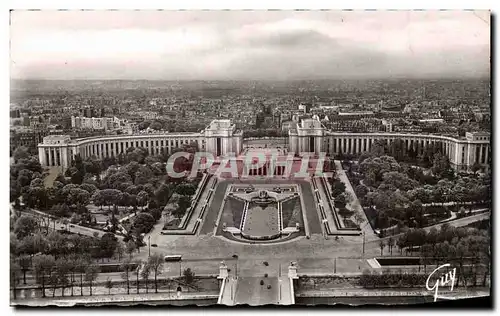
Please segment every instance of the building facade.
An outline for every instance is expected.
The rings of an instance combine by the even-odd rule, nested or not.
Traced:
[[[121,135],[111,135],[92,137],[77,139],[72,140],[69,135],[48,136],[43,139],[43,143],[38,144],[39,160],[42,166],[55,167],[62,167],[63,170],[69,167],[73,158],[78,154],[83,159],[94,156],[100,159],[113,156],[115,157],[122,153],[126,153],[127,149],[133,147],[142,147],[148,150],[149,154],[154,155],[158,155],[164,150],[171,153],[174,148],[180,148],[193,142],[197,144],[200,150],[210,152],[216,157],[223,156],[231,152],[241,152],[242,148],[242,132],[236,130],[235,125],[228,120],[214,120],[211,124],[202,131],[198,133],[163,133],[143,134]]]
[[[399,139],[403,141],[407,149],[413,148],[414,151],[420,154],[423,153],[425,146],[432,144],[442,149],[442,152],[448,156],[453,167],[458,170],[469,170],[471,166],[477,163],[483,166],[488,166],[491,153],[490,138],[490,134],[486,132],[482,132],[466,133],[465,138],[456,138],[439,135],[384,132],[360,133],[344,132],[332,132],[325,129],[319,120],[305,119],[297,124],[296,128],[289,131],[289,150],[293,153],[299,154],[303,152],[313,152],[317,154],[320,152],[325,152],[331,155],[341,154],[359,154],[370,150],[374,142],[378,140],[384,140],[389,146],[394,140]]]
[[[71,127],[77,129],[81,129],[104,130],[110,130],[117,129],[125,125],[124,120],[121,120],[115,117],[79,117],[71,116]]]
[[[88,157],[94,156],[100,159],[124,153],[131,147],[144,147],[153,155],[159,154],[164,150],[170,152],[175,148],[179,148],[185,144],[196,143],[201,151],[210,152],[217,158],[232,153],[239,154],[243,148],[243,135],[230,120],[214,120],[202,131],[198,133],[165,133],[100,136],[72,140],[68,135],[48,136],[38,146],[40,163],[44,166],[60,166],[64,169],[69,167],[74,156],[79,155],[84,159]],[[473,164],[478,163],[483,166],[488,166],[491,154],[490,133],[467,133],[465,138],[455,138],[439,135],[384,132],[363,133],[341,132],[333,132],[326,129],[320,121],[313,119],[303,119],[288,131],[288,152],[298,154],[306,152],[318,155],[322,152],[332,155],[341,154],[358,154],[370,150],[376,140],[382,140],[389,144],[398,139],[402,140],[407,148],[412,148],[418,153],[423,153],[425,146],[432,144],[441,148],[443,153],[448,156],[452,165],[459,170],[469,170]]]

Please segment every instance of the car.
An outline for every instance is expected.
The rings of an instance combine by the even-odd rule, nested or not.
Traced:
[[[152,244],[151,247],[158,247],[158,245],[156,244]]]

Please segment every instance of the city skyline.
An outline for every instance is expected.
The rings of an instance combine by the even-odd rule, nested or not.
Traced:
[[[12,11],[11,16],[11,79],[93,80],[295,80],[344,79],[349,80],[405,78],[482,78],[490,76],[490,16],[488,11],[389,11],[385,12],[359,11],[163,11]]]

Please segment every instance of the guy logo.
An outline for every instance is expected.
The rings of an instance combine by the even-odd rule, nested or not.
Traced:
[[[438,294],[439,286],[443,286],[447,285],[451,283],[450,290],[451,291],[453,291],[453,289],[455,282],[456,268],[454,268],[450,271],[447,272],[438,279],[436,281],[432,287],[430,287],[429,282],[432,276],[439,270],[443,268],[448,267],[451,265],[449,264],[445,264],[441,266],[440,266],[433,271],[429,276],[426,282],[426,289],[430,291],[434,291],[434,301],[436,301],[438,297]]]

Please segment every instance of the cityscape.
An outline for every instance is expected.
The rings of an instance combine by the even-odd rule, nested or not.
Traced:
[[[490,44],[490,13],[485,11],[349,11],[269,12],[175,11],[17,11],[11,11],[10,154],[10,303],[14,306],[88,306],[145,304],[164,305],[304,305],[425,304],[460,299],[491,297],[491,240],[492,182]],[[34,51],[40,36],[55,46]],[[453,35],[459,29],[462,39]]]

